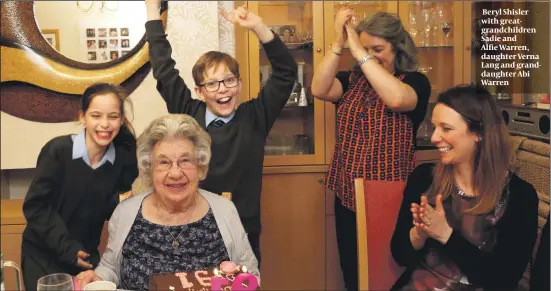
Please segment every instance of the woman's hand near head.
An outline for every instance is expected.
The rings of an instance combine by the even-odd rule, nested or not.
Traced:
[[[88,284],[92,282],[102,280],[102,278],[96,275],[96,273],[92,270],[88,270],[78,274],[76,277],[81,288],[79,289],[82,289]]]
[[[242,5],[233,10],[229,12],[223,9],[219,10],[220,14],[227,20],[232,23],[240,26],[250,30],[254,32],[262,43],[266,43],[273,39],[273,34],[269,28],[265,25],[261,17],[253,13],[248,11],[246,5]]]
[[[336,49],[342,49],[347,39],[347,33],[345,25],[350,22],[354,14],[353,8],[346,6],[340,9],[337,13],[334,26],[335,32],[335,39],[334,46],[336,46]]]
[[[364,47],[362,45],[360,41],[358,33],[355,30],[353,26],[349,21],[345,25],[346,32],[347,34],[350,51],[353,57],[358,61],[367,55],[368,53]]]

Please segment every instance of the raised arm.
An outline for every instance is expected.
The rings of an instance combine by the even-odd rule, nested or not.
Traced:
[[[272,68],[272,74],[264,87],[260,91],[259,96],[244,106],[254,106],[252,111],[258,127],[266,136],[288,100],[296,80],[298,67],[293,57],[284,43],[267,27],[259,16],[247,11],[244,7],[240,7],[229,13],[221,10],[221,14],[228,20],[250,30],[256,34],[262,44]]]
[[[36,175],[31,184],[23,204],[23,213],[27,222],[27,228],[37,235],[42,242],[51,249],[55,251],[55,256],[65,263],[72,265],[77,265],[77,255],[79,251],[84,250],[84,248],[80,242],[70,239],[70,234],[64,221],[52,205],[54,197],[54,191],[60,188],[63,172],[62,170],[63,162],[58,144],[54,144],[60,139],[54,139],[46,144],[42,149],[38,158]]]
[[[409,85],[401,81],[392,74],[380,64],[374,57],[370,55],[362,45],[356,32],[349,22],[345,26],[347,32],[351,54],[358,62],[369,56],[372,57],[360,65],[362,71],[384,104],[393,111],[402,112],[410,111],[416,108],[417,103],[419,99],[414,89]]]
[[[176,63],[171,57],[172,49],[160,19],[160,9],[159,11],[160,0],[146,0],[147,22],[145,25],[149,48],[150,61],[152,68],[154,77],[157,81],[157,89],[166,102],[169,113],[182,113],[193,114],[198,108],[201,102],[192,98],[190,90],[175,67]]]
[[[312,93],[314,97],[325,101],[336,102],[341,98],[344,92],[343,85],[337,78],[335,78],[343,48],[347,37],[346,31],[344,26],[346,22],[350,21],[355,12],[349,7],[343,7],[338,11],[335,21],[335,36],[336,38],[330,48],[331,52],[327,53],[320,64],[317,67],[314,74],[312,82]]]

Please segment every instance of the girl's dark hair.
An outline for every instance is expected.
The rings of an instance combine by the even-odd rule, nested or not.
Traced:
[[[81,108],[82,112],[86,113],[94,97],[99,96],[97,95],[113,94],[118,98],[120,106],[120,110],[122,117],[123,123],[117,136],[114,138],[113,143],[117,146],[121,146],[127,149],[136,149],[136,142],[135,133],[126,113],[127,112],[133,115],[133,106],[124,88],[110,83],[95,83],[87,88],[83,94],[81,100]],[[128,108],[125,112],[125,102]]]

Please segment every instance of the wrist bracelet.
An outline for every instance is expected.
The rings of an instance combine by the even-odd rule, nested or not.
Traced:
[[[342,56],[343,55],[342,48],[340,52],[336,52],[333,48],[329,49],[331,50],[331,52],[338,56]]]
[[[368,54],[358,61],[357,64],[359,66],[368,61],[369,60],[373,59],[374,57],[370,54],[368,52]]]

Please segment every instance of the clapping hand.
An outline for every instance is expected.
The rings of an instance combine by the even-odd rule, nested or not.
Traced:
[[[358,34],[355,30],[353,26],[349,21],[345,25],[346,33],[348,38],[348,42],[350,50],[351,53],[356,60],[359,60],[368,54],[366,50],[362,45],[359,38]]]
[[[436,198],[436,207],[433,208],[429,203],[426,196],[421,196],[421,204],[418,212],[420,220],[416,225],[420,227],[428,236],[444,244],[447,242],[452,233],[453,229],[449,225],[446,219],[445,211],[443,207],[442,200],[443,195],[438,194]]]
[[[354,11],[352,7],[345,6],[340,9],[336,15],[334,27],[335,29],[336,42],[341,46],[343,46],[347,39],[347,32],[345,26],[346,23],[349,23],[354,15]]]

